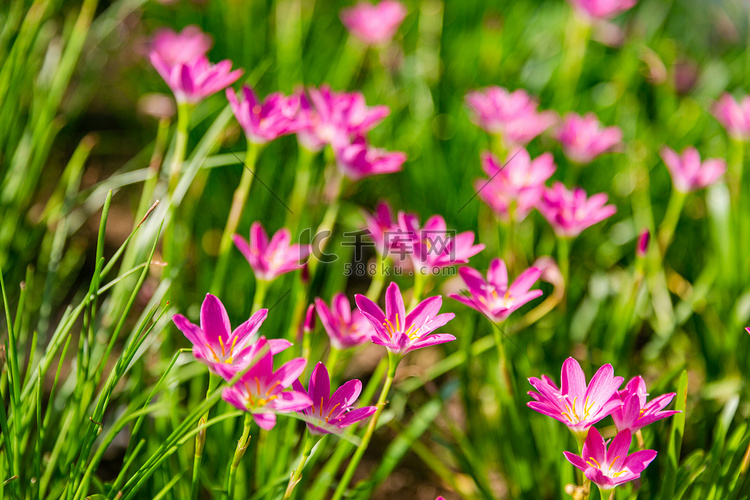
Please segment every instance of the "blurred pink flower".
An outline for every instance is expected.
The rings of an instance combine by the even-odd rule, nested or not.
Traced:
[[[263,281],[271,281],[281,275],[303,267],[302,261],[309,255],[312,249],[310,245],[290,244],[291,234],[287,228],[283,228],[276,232],[269,241],[268,235],[260,222],[255,221],[251,226],[249,242],[236,233],[232,238],[236,246],[248,261],[257,279]]]
[[[590,163],[593,159],[602,154],[609,151],[622,140],[622,131],[616,126],[602,128],[596,116],[592,112],[582,116],[570,112],[565,117],[556,135],[562,145],[565,155],[571,160],[580,164]]]
[[[545,153],[539,156],[532,161],[528,152],[523,147],[509,153],[505,164],[501,164],[496,157],[489,152],[482,153],[482,168],[490,179],[480,179],[475,182],[475,188],[479,196],[493,211],[498,217],[507,222],[511,217],[510,211],[513,210],[513,218],[517,221],[522,221],[535,206],[542,194],[545,182],[552,176],[556,169],[551,153]]]
[[[726,162],[722,159],[708,159],[702,162],[698,151],[693,147],[686,147],[680,155],[668,147],[664,146],[659,153],[670,172],[675,189],[684,193],[692,192],[710,185],[717,181],[726,172]]]
[[[729,135],[735,139],[745,141],[750,139],[750,96],[745,96],[740,103],[733,98],[731,94],[725,92],[714,105],[712,111],[714,115],[724,127]]]
[[[393,281],[386,290],[385,297],[385,312],[373,301],[362,295],[356,294],[355,299],[357,306],[371,324],[374,330],[373,343],[386,347],[391,353],[402,356],[414,350],[455,340],[453,335],[440,333],[432,334],[434,330],[443,326],[456,316],[452,313],[438,314],[442,303],[442,296],[437,296],[428,298],[418,304],[407,314],[405,311],[403,299],[399,287]]]
[[[606,205],[609,197],[604,193],[597,193],[588,198],[585,191],[581,188],[576,188],[572,191],[568,190],[561,182],[556,182],[553,187],[545,190],[537,207],[553,228],[558,237],[574,237],[578,235],[585,229],[613,215],[617,208],[613,205]]]
[[[186,27],[179,33],[167,28],[161,28],[156,31],[150,43],[150,58],[157,58],[163,66],[170,69],[175,66],[182,63],[188,63],[206,55],[212,44],[212,40],[210,36],[202,32],[199,27],[192,25]]]
[[[399,230],[391,236],[391,247],[393,253],[403,256],[408,256],[412,261],[415,272],[426,274],[434,273],[438,269],[468,262],[470,257],[474,256],[485,248],[484,244],[474,244],[475,236],[472,230],[456,234],[454,230],[448,231],[444,218],[439,215],[434,215],[428,219],[422,228],[417,215],[403,212],[398,212]]]
[[[189,26],[178,34],[168,29],[164,29],[157,32],[152,42],[149,57],[152,64],[173,92],[178,102],[196,103],[234,83],[244,72],[240,69],[231,72],[232,61],[225,60],[215,65],[211,64],[205,55],[211,44],[210,37],[201,32],[197,27]]]
[[[296,392],[308,394],[313,404],[301,412],[310,419],[306,422],[309,431],[313,434],[339,434],[344,428],[361,421],[375,413],[377,406],[368,406],[352,409],[362,390],[362,383],[358,380],[349,380],[342,385],[331,395],[330,379],[328,371],[323,362],[318,362],[311,375],[307,391],[297,379],[293,383],[293,387]],[[316,419],[318,426],[308,421]]]
[[[579,13],[588,18],[601,19],[610,19],[631,8],[637,3],[637,0],[567,0]]]
[[[406,154],[402,152],[390,152],[370,146],[363,136],[359,136],[349,143],[334,144],[334,151],[338,168],[344,176],[354,181],[374,175],[392,173],[400,171],[407,158]]]
[[[303,410],[311,405],[312,401],[306,392],[295,390],[287,391],[294,381],[298,379],[304,370],[306,363],[305,358],[295,358],[284,364],[277,370],[273,371],[273,356],[265,345],[265,340],[261,339],[258,343],[258,349],[256,353],[260,358],[250,369],[241,376],[234,386],[225,388],[222,393],[222,399],[239,410],[250,412],[258,426],[266,431],[272,429],[276,423],[276,413],[288,413]]]
[[[619,485],[639,478],[642,471],[655,459],[657,452],[653,450],[642,450],[628,455],[632,439],[632,433],[626,430],[618,433],[609,444],[609,450],[604,439],[595,428],[591,428],[585,441],[580,456],[567,451],[563,452],[567,460],[577,468],[584,472],[585,476],[602,490],[610,490]]]
[[[342,9],[340,15],[341,21],[352,35],[367,45],[376,45],[389,42],[393,37],[406,16],[407,10],[400,2],[392,0],[384,0],[375,5],[365,2],[359,2],[356,6]]]
[[[613,411],[612,417],[618,431],[628,430],[633,433],[654,422],[681,412],[676,410],[662,411],[673,399],[676,394],[672,393],[665,394],[647,402],[648,393],[645,382],[641,376],[636,376],[628,382],[623,390],[618,391],[616,397],[623,401],[623,406]]]
[[[389,204],[385,201],[380,201],[375,208],[374,213],[364,212],[363,215],[365,219],[366,226],[366,230],[375,244],[376,252],[380,255],[388,255],[390,247],[389,235],[398,231],[398,222]]]
[[[358,309],[352,310],[349,300],[344,293],[335,293],[332,298],[330,307],[320,298],[315,298],[315,307],[325,330],[329,337],[331,343],[335,348],[340,350],[355,347],[371,341],[373,333],[371,326],[367,320]]]
[[[246,85],[242,89],[242,97],[239,101],[233,89],[227,89],[226,94],[234,114],[244,131],[249,142],[256,144],[264,144],[284,135],[294,133],[301,127],[297,117],[300,106],[299,95],[294,95],[287,97],[280,93],[273,93],[266,97],[265,101],[260,102],[252,88]]]
[[[226,310],[220,300],[213,295],[207,294],[201,306],[200,319],[200,326],[193,324],[182,314],[175,314],[172,319],[175,325],[193,345],[192,350],[195,359],[208,366],[211,371],[228,380],[248,366],[257,350],[258,330],[267,317],[267,309],[261,309],[233,331]],[[285,339],[273,339],[265,341],[272,354],[280,352],[292,345]]]
[[[614,377],[612,365],[608,364],[602,366],[587,385],[585,375],[578,362],[570,356],[561,366],[561,389],[548,377],[544,375],[540,378],[532,377],[527,380],[538,392],[528,391],[533,400],[527,403],[528,407],[538,412],[556,419],[568,426],[572,432],[585,436],[590,430],[591,426],[610,415],[615,410],[623,405],[617,396],[617,392],[623,381],[623,377]]]
[[[326,144],[346,144],[352,139],[365,134],[383,120],[390,113],[390,109],[384,105],[368,107],[364,97],[360,92],[333,92],[328,85],[323,85],[319,88],[308,88],[309,100],[300,90],[300,111],[299,116],[300,128],[297,134],[299,142],[307,149],[313,151],[319,151]]]
[[[540,278],[543,270],[533,267],[523,271],[509,287],[506,263],[501,259],[497,258],[491,261],[486,281],[479,271],[469,267],[463,267],[458,271],[468,289],[468,295],[458,294],[450,295],[450,297],[488,316],[493,322],[498,323],[504,321],[511,313],[530,301],[542,295],[542,290],[530,290],[531,286]]]
[[[501,136],[507,148],[526,144],[554,124],[557,115],[551,111],[537,112],[538,103],[524,90],[520,89],[510,93],[503,87],[493,86],[480,90],[469,92],[466,97],[466,103],[472,113],[472,120],[489,133]]]

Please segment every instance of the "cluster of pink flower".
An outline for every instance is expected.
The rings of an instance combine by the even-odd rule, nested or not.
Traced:
[[[372,415],[377,410],[372,405],[352,410],[361,390],[361,383],[357,380],[348,381],[331,395],[328,370],[321,362],[316,365],[306,392],[298,380],[308,362],[303,358],[295,358],[274,370],[274,356],[290,347],[291,343],[283,339],[270,339],[257,335],[269,311],[261,309],[232,331],[226,310],[217,297],[208,293],[201,307],[200,325],[194,324],[181,314],[173,315],[173,322],[192,344],[194,358],[207,366],[211,372],[232,384],[223,390],[222,399],[241,410],[250,412],[259,427],[269,430],[275,426],[277,413],[301,412],[306,415],[309,430],[314,433],[335,433]],[[401,357],[413,350],[455,340],[453,335],[433,332],[455,317],[452,313],[439,314],[443,298],[439,296],[427,298],[407,313],[399,287],[392,282],[385,294],[385,312],[375,302],[360,295],[356,296],[357,310],[351,312],[349,301],[341,293],[333,297],[331,309],[320,298],[315,301],[317,311],[334,348],[350,348],[368,342],[384,346],[391,354]],[[311,332],[313,318],[308,316],[305,327]]]
[[[473,120],[488,133],[498,137],[504,146],[512,148],[508,154],[505,164],[501,164],[496,156],[486,150],[482,155],[482,167],[489,179],[479,179],[474,185],[478,195],[502,221],[522,221],[535,207],[545,217],[559,237],[574,237],[588,227],[614,215],[616,208],[607,204],[608,197],[604,192],[588,197],[583,189],[568,190],[561,182],[557,182],[549,189],[545,184],[557,169],[551,153],[545,153],[532,160],[524,145],[553,125],[557,119],[551,111],[537,112],[537,103],[522,89],[511,92],[499,87],[491,87],[480,91],[470,92],[466,98]],[[561,143],[564,154],[574,163],[586,164],[620,144],[622,140],[622,131],[616,127],[602,127],[593,113],[582,117],[570,112],[557,128],[554,136]],[[686,193],[705,187],[717,181],[726,172],[726,163],[720,159],[710,159],[702,162],[698,151],[692,147],[686,148],[680,156],[665,145],[660,153],[670,172],[676,191]],[[726,93],[715,107],[714,112],[731,136],[738,140],[746,140],[750,135],[750,97],[740,105]]]
[[[226,95],[231,107],[249,142],[254,145],[263,145],[281,136],[296,133],[301,146],[316,152],[326,145],[330,145],[335,153],[337,165],[343,175],[353,180],[373,175],[399,171],[407,157],[401,152],[389,152],[370,146],[364,135],[390,113],[386,106],[368,107],[362,94],[358,92],[335,92],[326,86],[298,91],[289,96],[274,92],[261,102],[251,87],[244,85],[239,99],[231,89],[227,89]],[[226,60],[212,66],[205,55],[211,45],[211,38],[194,26],[190,26],[177,33],[167,29],[159,30],[153,40],[150,53],[151,62],[173,92],[178,103],[194,104],[234,83],[243,74],[242,70],[231,71],[231,61]]]
[[[624,378],[614,375],[613,367],[608,364],[601,367],[587,385],[585,375],[578,362],[571,357],[562,364],[560,388],[546,375],[529,378],[529,382],[538,392],[528,391],[533,401],[526,403],[531,409],[565,423],[576,436],[582,446],[578,455],[565,451],[564,455],[574,466],[582,471],[587,479],[595,484],[602,490],[607,490],[640,477],[641,473],[657,455],[657,451],[641,449],[629,455],[633,434],[638,433],[643,427],[680,412],[662,410],[674,399],[675,393],[665,394],[649,401],[645,382],[641,376],[634,377],[620,390]],[[594,425],[610,415],[617,431],[609,446]]]
[[[465,99],[475,122],[489,133],[499,137],[504,146],[512,148],[504,165],[491,152],[483,152],[481,166],[490,179],[479,179],[475,185],[478,195],[500,219],[507,222],[523,220],[536,207],[552,226],[559,237],[574,237],[588,227],[613,215],[617,209],[612,205],[607,205],[607,194],[601,193],[588,197],[583,189],[568,190],[562,183],[556,182],[551,189],[544,185],[557,169],[552,154],[545,153],[532,160],[524,145],[556,123],[556,115],[549,111],[537,112],[537,103],[522,89],[511,92],[499,87],[492,87],[469,93]],[[595,116],[591,114],[582,117],[569,113],[556,134],[566,155],[575,162],[585,163],[610,150],[621,141],[622,133],[617,127],[601,128]]]

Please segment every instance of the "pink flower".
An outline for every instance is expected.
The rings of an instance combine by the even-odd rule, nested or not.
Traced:
[[[581,164],[589,163],[598,156],[610,150],[622,141],[622,132],[617,126],[602,128],[594,113],[589,113],[582,117],[574,113],[568,113],[565,118],[557,133],[557,139],[561,142],[565,155],[574,162]]]
[[[576,187],[573,191],[568,191],[562,183],[556,182],[553,187],[545,190],[537,208],[552,226],[556,234],[561,237],[575,237],[585,229],[613,215],[617,208],[613,205],[606,205],[608,198],[605,193],[600,193],[587,197],[585,190]]]
[[[364,135],[384,119],[390,113],[390,109],[386,106],[367,107],[364,97],[360,92],[333,92],[328,85],[322,85],[319,89],[313,88],[308,89],[310,100],[300,93],[300,128],[297,133],[299,141],[303,146],[312,151],[318,151],[326,144],[346,144],[357,136]]]
[[[472,113],[472,120],[490,134],[501,135],[506,147],[524,145],[550,127],[556,120],[556,114],[550,111],[538,112],[537,108],[538,104],[522,88],[510,93],[503,87],[492,86],[481,90],[470,92],[466,97],[466,102]]]
[[[251,226],[249,242],[237,234],[233,235],[233,241],[240,252],[245,256],[254,272],[256,279],[263,281],[271,281],[281,275],[303,267],[302,261],[309,255],[312,249],[310,245],[304,245],[290,244],[291,234],[287,228],[282,228],[274,234],[270,241],[266,232],[261,223],[256,221]]]
[[[363,215],[366,223],[366,229],[375,244],[376,250],[380,255],[388,255],[390,247],[390,236],[398,231],[398,222],[389,204],[385,201],[381,201],[377,205],[373,214],[365,212]]]
[[[710,185],[717,181],[726,171],[726,162],[721,159],[708,159],[702,162],[698,151],[692,147],[686,147],[680,155],[665,145],[659,153],[670,172],[675,189],[684,193],[692,192]]]
[[[463,267],[458,271],[468,289],[469,295],[465,296],[460,294],[450,295],[450,297],[488,316],[493,322],[498,323],[504,321],[514,311],[530,301],[542,295],[542,290],[530,290],[531,286],[540,278],[543,270],[532,267],[521,273],[515,281],[508,288],[508,276],[506,264],[502,259],[496,258],[491,261],[486,280],[477,270],[469,267]]]
[[[338,168],[346,177],[354,181],[374,175],[392,173],[400,171],[407,158],[404,152],[390,152],[369,146],[364,136],[359,136],[350,143],[333,145]]]
[[[337,293],[332,296],[330,309],[321,298],[315,298],[315,307],[325,330],[329,337],[331,344],[336,348],[340,350],[354,347],[371,341],[373,333],[371,326],[367,320],[358,309],[352,310],[348,298],[342,293]]]
[[[585,375],[579,364],[574,358],[570,357],[563,363],[561,373],[562,388],[558,388],[550,378],[543,375],[541,379],[534,377],[528,378],[529,383],[539,392],[529,391],[529,395],[535,400],[527,403],[529,408],[563,422],[575,433],[583,436],[592,425],[605,418],[623,404],[617,397],[617,392],[623,381],[623,377],[614,377],[613,368],[610,364],[603,365],[592,378],[587,386]]]
[[[205,54],[210,46],[210,39],[196,28],[187,28],[180,34],[165,30],[157,33],[153,42],[149,57],[152,64],[173,92],[178,102],[196,103],[234,83],[243,74],[242,70],[231,71],[232,62],[226,59],[215,65],[210,64]]]
[[[474,256],[485,248],[484,244],[474,244],[475,234],[471,231],[455,234],[455,231],[448,231],[443,217],[439,215],[432,215],[421,228],[418,216],[410,213],[400,212],[398,216],[399,222],[399,232],[393,235],[391,243],[392,253],[402,256],[409,256],[416,272],[429,273],[435,273],[438,269],[468,262],[470,257]]]
[[[199,27],[192,25],[186,27],[179,33],[167,28],[158,29],[154,35],[150,45],[150,55],[152,58],[156,57],[162,64],[165,68],[171,68],[179,64],[191,62],[206,55],[212,44],[212,40],[210,36],[202,32]]]
[[[581,14],[585,17],[597,19],[610,19],[631,8],[636,4],[636,0],[568,0],[571,5]]]
[[[312,401],[306,392],[296,390],[286,391],[303,372],[307,361],[302,358],[295,358],[281,366],[277,371],[273,371],[273,355],[265,347],[265,341],[261,339],[258,343],[259,347],[258,353],[265,352],[260,358],[248,371],[244,373],[234,386],[225,388],[222,393],[222,398],[228,403],[240,410],[250,412],[258,426],[266,430],[272,429],[276,423],[276,413],[288,413],[303,410],[311,405]]]
[[[244,131],[249,142],[256,144],[264,144],[284,135],[296,132],[301,125],[296,118],[300,107],[299,95],[294,95],[287,97],[280,93],[274,93],[270,95],[261,103],[251,87],[244,85],[242,91],[242,100],[238,100],[233,89],[227,89],[226,94],[234,114]]]
[[[312,401],[312,405],[301,412],[308,417],[307,428],[313,434],[338,434],[350,425],[357,423],[371,416],[376,410],[375,405],[352,409],[362,390],[362,383],[358,380],[349,380],[331,394],[330,380],[328,371],[323,363],[319,362],[314,369],[311,375],[307,392],[298,380],[293,381],[293,387],[295,391],[307,394]],[[309,421],[317,419],[317,426]]]
[[[386,290],[385,297],[385,312],[373,301],[362,295],[354,295],[357,306],[371,324],[374,330],[373,343],[386,347],[391,353],[402,356],[414,350],[455,340],[453,335],[440,333],[432,334],[434,330],[443,326],[456,316],[452,313],[438,314],[442,303],[442,296],[431,297],[421,302],[406,314],[403,300],[399,287],[393,281]]]
[[[407,10],[400,2],[392,0],[384,0],[375,5],[365,2],[359,2],[356,6],[342,9],[340,16],[342,22],[352,35],[367,45],[376,45],[389,42],[393,37],[406,16]]]
[[[731,94],[725,92],[714,105],[712,111],[714,115],[724,127],[729,135],[735,139],[745,141],[750,139],[750,96],[745,96],[740,103],[734,99]]]
[[[195,359],[208,366],[211,371],[228,380],[247,366],[257,352],[258,330],[266,318],[268,309],[261,309],[233,331],[226,311],[220,299],[208,293],[202,304],[200,315],[200,327],[194,324],[181,314],[174,315],[172,319],[176,326],[193,345],[192,351]],[[283,351],[292,344],[282,338],[265,341],[273,354]]]
[[[582,457],[566,451],[563,452],[568,461],[583,472],[587,478],[598,486],[602,490],[610,490],[619,485],[639,478],[642,471],[655,459],[657,452],[653,450],[643,450],[627,455],[633,438],[629,430],[619,432],[611,442],[608,450],[605,441],[596,428],[591,428],[582,448]]]
[[[481,179],[475,182],[475,188],[479,196],[493,211],[498,217],[507,222],[512,218],[517,221],[523,220],[536,205],[543,192],[545,183],[557,169],[551,153],[544,153],[532,161],[526,149],[520,148],[509,154],[505,164],[501,164],[495,156],[488,152],[482,153],[482,168],[490,179]]]
[[[661,411],[674,399],[675,393],[664,394],[647,403],[646,384],[642,377],[636,376],[628,382],[623,390],[619,391],[616,397],[623,402],[623,406],[613,411],[612,417],[618,431],[628,430],[633,433],[652,423],[681,412],[675,410],[669,411]]]

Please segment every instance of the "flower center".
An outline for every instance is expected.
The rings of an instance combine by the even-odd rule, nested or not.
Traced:
[[[230,347],[228,352],[226,351],[226,347],[221,336],[219,336],[219,342],[221,350],[221,357],[216,353],[211,345],[208,343],[204,344],[211,352],[216,363],[233,364],[234,356],[233,352],[239,337],[235,336]]]

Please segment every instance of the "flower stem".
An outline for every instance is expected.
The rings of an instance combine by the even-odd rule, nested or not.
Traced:
[[[287,214],[286,226],[292,231],[296,233],[299,229],[299,225],[304,208],[307,201],[311,175],[311,165],[316,153],[301,146],[298,149],[298,163],[296,172],[294,185],[292,190],[290,202],[290,210]]]
[[[262,308],[268,288],[269,282],[264,280],[256,279],[256,286],[253,298],[252,312],[253,314]]]
[[[308,432],[306,435],[303,447],[303,451],[299,463],[290,478],[283,500],[287,500],[291,498],[294,489],[299,482],[306,462],[309,457],[314,446],[319,441],[320,437],[312,435]]]
[[[186,153],[188,135],[190,111],[190,105],[184,101],[178,104],[178,117],[175,140],[175,145],[170,164],[168,190],[170,197],[175,192]]]
[[[238,443],[232,460],[227,478],[226,486],[227,496],[227,500],[233,500],[234,496],[235,480],[236,472],[240,462],[245,453],[250,441],[250,430],[252,422],[252,416],[250,413],[246,413],[244,419],[244,425],[243,432]]]
[[[326,245],[330,238],[337,219],[340,207],[340,197],[344,179],[342,174],[337,170],[328,187],[328,207],[321,222],[313,236],[313,254],[308,262],[308,268],[311,280],[314,280],[317,267],[319,262],[318,255],[322,255]],[[317,241],[320,235],[326,233],[326,235]]]
[[[419,303],[422,297],[427,279],[427,275],[421,270],[415,268],[413,293],[409,308],[412,309]]]
[[[171,203],[172,197],[179,181],[179,177],[186,154],[189,125],[190,105],[187,103],[178,103],[178,118],[175,139],[175,145],[171,155],[168,183],[168,195]],[[171,219],[164,232],[162,256],[167,265],[164,270],[163,276],[169,276],[171,270],[174,266],[174,252],[175,248],[174,241],[176,221],[176,210],[173,204],[171,205],[172,215]]]
[[[337,372],[336,368],[341,351],[332,345],[331,345],[326,363],[329,371],[332,379]]]
[[[231,237],[236,231],[252,185],[255,174],[254,174],[258,156],[261,150],[261,146],[256,144],[248,143],[248,148],[246,154],[243,171],[239,184],[234,193],[232,203],[225,227],[220,240],[217,265],[213,277],[210,289],[214,295],[220,295],[225,281],[232,242]]]
[[[669,201],[666,212],[659,229],[658,237],[658,241],[661,257],[663,258],[670,244],[686,198],[686,194],[674,189]]]
[[[513,384],[507,364],[507,360],[502,335],[501,324],[495,324],[492,328],[495,340],[496,347],[498,355],[498,370],[500,377],[500,384],[502,393],[501,397],[507,401],[511,401],[513,394]]]
[[[567,290],[569,281],[569,262],[570,240],[568,237],[558,237],[557,243],[558,263],[563,279],[564,286],[567,294]]]
[[[366,294],[369,299],[376,302],[378,301],[385,283],[385,269],[389,264],[389,257],[378,254],[377,261],[377,268]]]
[[[561,80],[558,88],[559,96],[558,103],[566,104],[568,100],[575,96],[576,89],[580,76],[591,31],[591,25],[589,21],[581,16],[574,9],[566,26],[566,30],[562,49],[563,59],[561,66]]]
[[[507,265],[510,270],[513,270],[515,266],[516,227],[515,216],[515,202],[511,202],[508,211],[508,223],[506,227],[505,250],[505,257]]]
[[[353,475],[367,448],[377,425],[377,422],[384,408],[387,396],[392,384],[395,374],[397,368],[401,358],[397,355],[389,352],[388,359],[389,364],[386,378],[377,403],[377,408],[369,422],[360,444],[354,454],[345,471],[343,476],[336,489],[331,500],[341,500],[348,487]]]
[[[197,500],[200,489],[200,475],[202,463],[202,458],[205,441],[206,430],[205,429],[196,434],[195,443],[194,461],[190,500]],[[209,379],[208,388],[206,394],[206,399],[208,399],[218,386],[220,379],[218,376],[209,373]],[[208,421],[210,408],[208,412],[207,410],[198,422],[198,426],[202,426]]]

